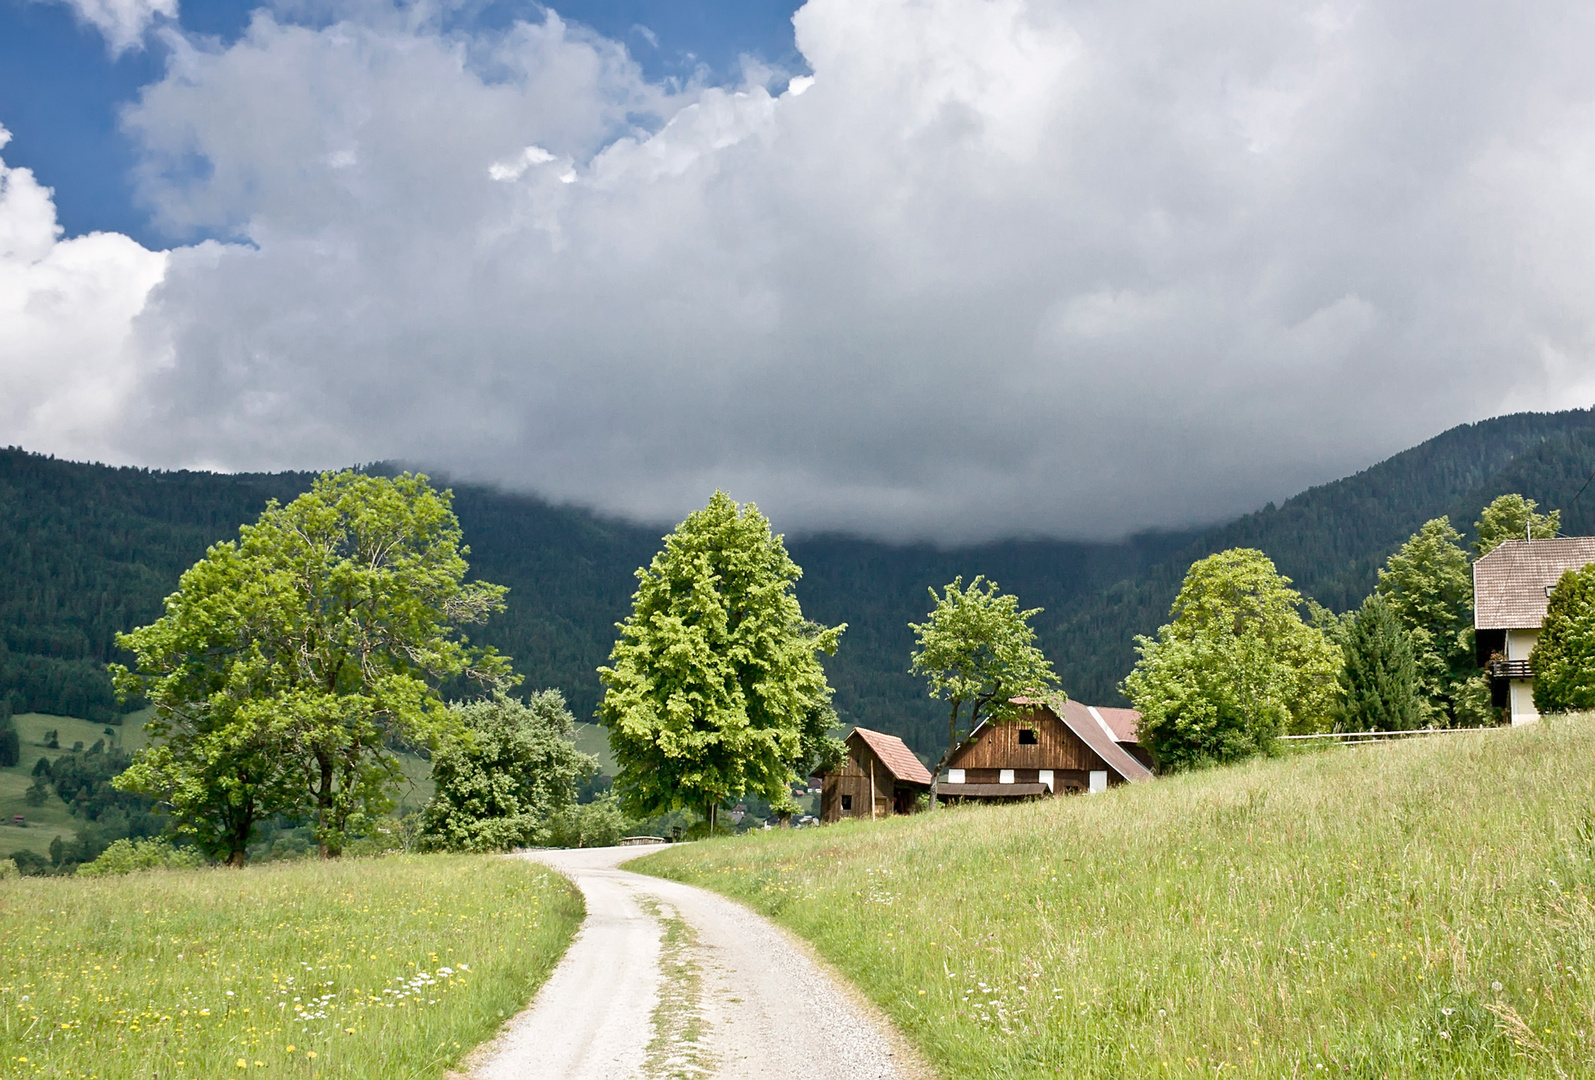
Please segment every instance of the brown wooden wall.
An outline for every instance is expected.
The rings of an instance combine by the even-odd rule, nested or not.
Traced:
[[[949,768],[966,769],[966,783],[998,782],[998,769],[1014,769],[1016,782],[1028,782],[1019,774],[1022,769],[1033,783],[1036,771],[1043,770],[1088,772],[1107,769],[1106,763],[1060,720],[1044,711],[1036,710],[1013,722],[985,726],[975,742],[963,748],[948,763]],[[1020,731],[1028,728],[1036,733],[1037,743],[1032,746],[1019,744]],[[985,770],[991,770],[990,779],[976,779],[976,772],[985,777]]]
[[[869,766],[874,766],[875,818],[890,816],[893,812],[894,781],[891,773],[866,744],[856,740],[848,742],[849,754],[839,767],[825,776],[821,796],[821,820],[828,823],[850,818],[871,818],[870,802],[871,784]],[[842,795],[851,796],[851,809],[843,811]]]

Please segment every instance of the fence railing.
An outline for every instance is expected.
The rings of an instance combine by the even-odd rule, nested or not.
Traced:
[[[1427,728],[1399,731],[1371,731],[1320,733],[1311,734],[1278,736],[1281,741],[1334,740],[1344,743],[1354,743],[1388,741],[1406,738],[1451,734],[1463,731],[1481,730],[1477,728],[1461,728],[1441,729]]]

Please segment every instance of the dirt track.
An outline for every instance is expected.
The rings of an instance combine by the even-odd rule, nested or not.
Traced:
[[[567,954],[529,1008],[511,1020],[501,1038],[484,1051],[470,1075],[477,1080],[599,1080],[670,1077],[764,1080],[778,1077],[811,1080],[905,1080],[930,1076],[881,1016],[815,962],[804,947],[746,908],[706,891],[621,870],[618,864],[647,852],[633,848],[537,852],[529,856],[568,875],[584,894],[589,914]]]

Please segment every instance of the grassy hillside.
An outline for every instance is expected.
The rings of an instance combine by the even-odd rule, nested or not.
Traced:
[[[1372,1077],[1570,1076],[1595,1074],[1595,771],[1595,718],[1581,717],[1521,728],[1449,734],[1429,741],[1344,748],[1009,808],[977,808],[684,845],[629,867],[714,888],[766,912],[807,939],[885,1009],[947,1077],[1361,1076]]]
[[[1134,659],[1133,636],[1157,629],[1191,560],[1240,543],[1262,548],[1310,595],[1338,610],[1356,605],[1372,586],[1377,566],[1426,519],[1447,512],[1464,529],[1495,494],[1519,490],[1549,507],[1566,507],[1595,467],[1595,411],[1513,415],[1457,428],[1368,469],[1219,527],[1140,535],[1113,544],[1030,539],[943,550],[930,545],[897,546],[845,537],[793,537],[788,546],[805,573],[797,592],[807,614],[824,622],[850,624],[838,656],[826,661],[843,719],[902,735],[922,754],[934,750],[942,712],[906,670],[912,639],[906,624],[925,615],[928,587],[983,573],[1045,612],[1036,621],[1041,640],[1073,697],[1109,703]],[[154,618],[179,576],[214,541],[230,538],[272,498],[288,499],[310,484],[309,473],[230,476],[85,466],[5,449],[0,452],[0,689],[18,711],[69,713],[102,722],[118,715],[102,665],[114,657],[113,634]],[[510,586],[509,609],[475,635],[513,657],[529,688],[560,687],[579,720],[591,717],[601,691],[593,669],[605,660],[635,584],[633,572],[657,550],[664,525],[637,525],[478,486],[455,485],[457,507],[477,576]],[[1564,515],[1565,532],[1595,534],[1594,490]]]
[[[122,878],[31,878],[0,881],[0,1075],[99,1078],[103,1080],[254,1075],[355,1080],[423,1080],[436,1077],[496,1030],[502,1019],[525,1006],[562,954],[583,914],[580,898],[562,877],[523,861],[484,857],[430,857],[281,864],[243,870],[155,871]]]

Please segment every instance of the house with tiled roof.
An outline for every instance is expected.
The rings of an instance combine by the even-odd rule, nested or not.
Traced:
[[[1475,640],[1478,662],[1490,670],[1493,702],[1508,711],[1513,725],[1535,722],[1540,717],[1533,703],[1533,671],[1529,660],[1546,614],[1550,592],[1566,571],[1580,569],[1595,562],[1595,537],[1566,537],[1549,539],[1505,541],[1473,564]]]
[[[1147,781],[1153,776],[1135,735],[1140,717],[1136,710],[1096,707],[1060,698],[1014,698],[1023,709],[1017,718],[999,723],[983,722],[949,760],[946,779],[938,784],[938,798],[999,801],[1056,794],[1106,791],[1110,786]]]
[[[828,823],[854,818],[875,819],[912,812],[921,796],[928,793],[932,779],[928,770],[900,738],[857,726],[846,738],[847,755],[839,765],[824,775],[821,788],[821,821]]]

